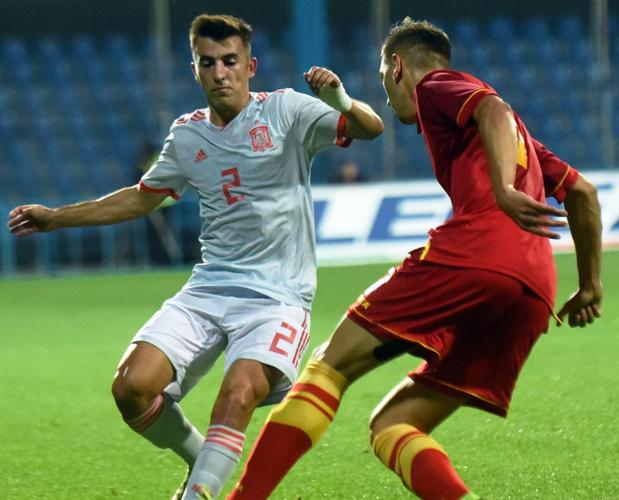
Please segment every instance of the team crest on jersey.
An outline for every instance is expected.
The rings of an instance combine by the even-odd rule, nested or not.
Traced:
[[[261,125],[251,129],[249,133],[252,149],[255,152],[260,152],[264,151],[273,147],[273,145],[270,134],[268,125]]]

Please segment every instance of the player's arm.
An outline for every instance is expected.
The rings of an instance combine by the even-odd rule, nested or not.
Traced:
[[[548,227],[566,226],[566,221],[549,219],[549,216],[565,217],[566,212],[557,208],[539,202],[514,187],[516,175],[517,161],[517,126],[510,106],[501,99],[495,95],[488,95],[481,100],[472,115],[478,124],[478,128],[488,161],[493,192],[498,206],[523,229],[534,234],[555,239],[560,238],[559,234],[548,229]]]
[[[313,66],[308,72],[304,73],[304,77],[313,93],[324,102],[347,117],[343,136],[354,139],[373,139],[381,134],[384,129],[383,121],[368,104],[352,98],[347,94],[341,81],[335,73],[326,68]]]
[[[11,232],[17,236],[23,236],[35,232],[52,231],[61,228],[70,227],[112,224],[140,217],[149,213],[161,203],[167,196],[166,194],[152,193],[140,190],[138,185],[121,189],[98,199],[55,208],[51,208],[41,205],[24,205],[14,208],[9,214],[8,226]]]
[[[601,315],[603,290],[600,273],[601,261],[601,212],[596,187],[581,174],[565,196],[564,204],[567,210],[570,230],[575,244],[579,282],[579,288],[557,313],[560,320],[567,315],[569,325],[583,327]]]

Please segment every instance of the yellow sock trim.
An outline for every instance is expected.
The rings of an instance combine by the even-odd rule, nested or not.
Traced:
[[[312,360],[306,367],[283,402],[274,409],[269,416],[269,421],[296,427],[304,431],[310,438],[314,446],[327,429],[334,417],[343,393],[348,385],[348,381],[341,373],[322,361]]]
[[[444,453],[443,449],[434,439],[410,425],[406,424],[396,424],[383,430],[376,435],[372,443],[374,452],[381,462],[394,471],[402,480],[405,485],[412,491],[411,472],[411,465],[415,456],[422,450],[431,448],[436,449]]]

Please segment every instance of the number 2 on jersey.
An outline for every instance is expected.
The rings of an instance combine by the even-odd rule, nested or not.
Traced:
[[[231,205],[239,201],[243,200],[245,196],[241,194],[239,195],[235,195],[230,192],[230,189],[234,187],[241,187],[241,182],[237,167],[231,167],[233,168],[226,169],[221,172],[221,176],[224,177],[232,176],[231,180],[227,182],[224,182],[222,189],[228,204]]]

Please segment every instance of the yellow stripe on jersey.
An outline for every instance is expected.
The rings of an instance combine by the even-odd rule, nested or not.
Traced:
[[[425,245],[422,253],[420,256],[420,261],[423,261],[427,255],[430,249],[431,243],[431,242],[432,241],[428,240]]]
[[[525,169],[528,169],[528,156],[525,143],[522,135],[519,129],[517,129],[517,165]]]

